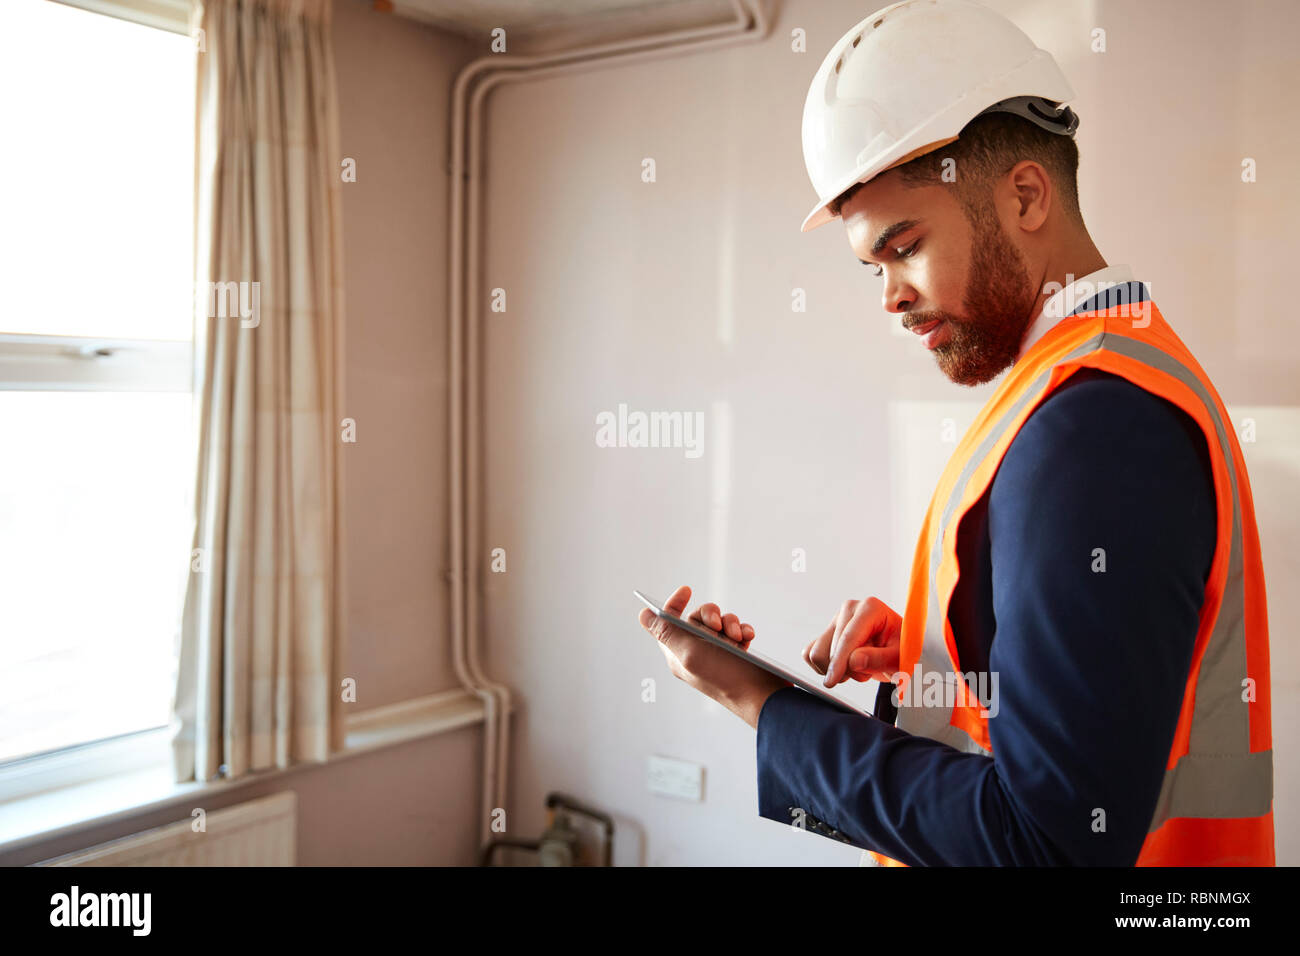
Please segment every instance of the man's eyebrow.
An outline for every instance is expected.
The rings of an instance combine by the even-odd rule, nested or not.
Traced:
[[[882,231],[872,245],[871,253],[874,257],[884,250],[890,241],[900,234],[920,224],[922,220],[909,219],[892,224]],[[864,264],[869,264],[867,260],[859,259]]]

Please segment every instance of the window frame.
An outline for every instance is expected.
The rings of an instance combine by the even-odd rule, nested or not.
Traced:
[[[72,336],[0,332],[0,390],[35,391],[63,391],[194,392],[193,342],[184,340],[157,340]]]
[[[191,18],[194,6],[191,0],[52,0],[61,4],[139,24],[185,35],[191,35]]]
[[[0,808],[7,802],[116,775],[159,766],[171,761],[171,727],[163,725],[0,762]]]

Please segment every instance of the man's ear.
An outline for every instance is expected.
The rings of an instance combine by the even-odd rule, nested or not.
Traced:
[[[1005,179],[1016,203],[1016,222],[1019,228],[1028,232],[1037,231],[1046,221],[1055,198],[1055,192],[1050,176],[1042,165],[1032,160],[1022,160],[1013,167]]]

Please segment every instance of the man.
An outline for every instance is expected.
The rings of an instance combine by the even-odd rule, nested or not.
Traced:
[[[941,479],[922,528],[903,615],[874,598],[847,601],[803,655],[829,687],[848,679],[883,681],[873,720],[848,714],[641,611],[640,624],[659,638],[672,673],[718,700],[757,730],[759,813],[864,848],[866,862],[888,865],[1270,865],[1274,864],[1268,650],[1264,582],[1248,478],[1231,422],[1208,378],[1126,267],[1108,265],[1089,237],[1078,206],[1072,92],[1051,58],[1004,18],[966,0],[905,0],[862,20],[835,45],[813,81],[804,113],[804,155],[820,199],[803,230],[840,217],[855,255],[883,279],[883,305],[921,338],[949,380],[971,386],[1010,370],[960,443]],[[712,604],[702,604],[689,616],[747,647],[755,630]],[[684,614],[691,590],[682,586],[665,603],[672,613]]]

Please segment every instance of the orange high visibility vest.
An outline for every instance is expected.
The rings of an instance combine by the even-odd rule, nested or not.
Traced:
[[[1138,282],[1108,289],[1104,301],[1088,300],[1082,310],[1061,320],[1021,357],[980,412],[954,452],[933,495],[915,553],[901,635],[897,728],[944,742],[964,752],[993,753],[977,689],[961,669],[947,612],[961,571],[956,558],[956,532],[962,518],[987,490],[1005,453],[1028,416],[1078,368],[1094,368],[1113,373],[1177,405],[1198,423],[1208,444],[1217,504],[1217,539],[1177,727],[1168,754],[1162,788],[1136,865],[1275,865],[1268,637],[1264,579],[1251,489],[1240,446],[1222,401],[1202,368],[1144,294]],[[936,691],[941,673],[944,693],[923,694],[915,679],[922,673]],[[905,865],[872,850],[864,865]]]

